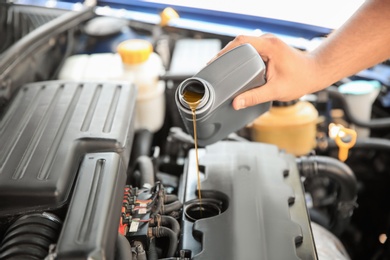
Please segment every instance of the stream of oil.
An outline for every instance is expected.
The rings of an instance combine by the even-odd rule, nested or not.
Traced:
[[[193,120],[194,144],[195,143],[196,162],[197,178],[197,183],[198,195],[199,203],[200,215],[202,210],[201,191],[201,187],[199,166],[197,137],[196,116],[196,109],[198,106],[202,97],[203,97],[203,94],[194,92],[192,91],[186,90],[183,95],[184,100],[188,103],[192,112]]]

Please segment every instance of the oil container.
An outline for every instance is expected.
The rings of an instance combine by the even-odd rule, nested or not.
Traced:
[[[308,154],[316,145],[316,125],[318,121],[318,112],[310,102],[294,100],[290,102],[280,102],[274,101],[270,110],[257,118],[251,126],[251,132],[252,140],[260,142],[274,144],[287,152],[298,156]]]
[[[252,88],[261,86],[266,82],[265,78],[266,68],[262,59],[253,46],[249,44],[243,44],[222,55],[206,66],[195,75],[183,81],[178,87],[175,94],[175,101],[187,131],[192,134],[194,134],[192,110],[184,95],[189,92],[196,93],[199,98],[195,111],[196,117],[197,140],[200,146],[204,146],[219,141],[226,137],[231,133],[240,129],[245,126],[270,108],[271,103],[267,102],[243,109],[239,110],[235,110],[232,106],[233,99],[238,95]]]

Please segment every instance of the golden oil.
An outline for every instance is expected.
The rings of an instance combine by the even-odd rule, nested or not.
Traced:
[[[192,112],[193,122],[194,143],[195,145],[196,161],[197,181],[198,197],[200,205],[200,210],[202,209],[201,204],[201,187],[200,176],[199,165],[197,137],[196,116],[196,109],[198,106],[202,97],[203,97],[203,93],[199,93],[192,91],[186,90],[183,94],[184,99],[188,104]]]

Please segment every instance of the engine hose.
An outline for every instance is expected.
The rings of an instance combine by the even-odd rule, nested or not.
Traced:
[[[119,233],[118,236],[117,240],[116,253],[116,259],[121,259],[134,260],[132,254],[130,243],[128,241],[126,237]]]
[[[155,239],[151,237],[148,250],[148,260],[158,260],[158,256],[155,243]]]
[[[161,209],[161,214],[168,214],[174,211],[180,210],[182,207],[183,206],[181,202],[177,200],[178,201],[175,201],[169,204],[164,204],[162,208]]]
[[[166,227],[151,227],[150,229],[152,235],[158,238],[159,237],[168,237],[170,242],[169,245],[169,247],[167,253],[167,257],[173,257],[176,251],[178,240],[178,239],[175,233],[170,229]]]
[[[17,219],[7,230],[4,236],[4,238],[0,247],[0,259],[6,260],[11,259],[44,259],[48,254],[50,245],[56,243],[59,235],[62,224],[61,220],[53,214],[44,212],[45,213],[37,213],[23,216]]]
[[[384,151],[389,150],[390,152],[390,140],[382,138],[374,138],[370,137],[368,138],[357,138],[356,142],[352,148],[350,149],[367,149],[380,150]],[[327,147],[331,149],[335,149],[338,148],[338,147],[333,139],[329,138],[328,137],[327,143]]]
[[[357,189],[357,181],[353,172],[348,165],[332,157],[320,156],[312,156],[310,157],[303,157],[297,158],[297,164],[301,175],[308,177],[318,176],[327,177],[338,183],[340,187],[339,198],[338,196],[339,202],[337,206],[337,214],[332,222],[332,232],[335,234],[341,234],[347,225],[355,207],[356,207]]]
[[[337,87],[333,86],[329,86],[326,90],[330,97],[333,98],[337,99],[340,103],[341,104],[344,111],[345,115],[350,122],[358,126],[368,128],[375,129],[386,128],[390,128],[390,118],[372,119],[369,121],[363,121],[355,117],[351,112],[349,107],[343,94],[338,91]]]
[[[180,225],[179,223],[174,217],[165,215],[156,215],[152,221],[150,223],[154,225],[158,225],[161,224],[162,226],[166,226],[170,228],[178,237],[180,233]]]
[[[161,218],[161,224],[164,226],[169,226],[172,231],[178,236],[179,236],[180,232],[180,225],[176,219],[170,216],[162,215]]]
[[[151,158],[145,155],[141,155],[143,156],[138,157],[136,163],[137,166],[140,172],[140,187],[144,187],[149,188],[153,187],[155,184],[155,177],[154,166]]]
[[[174,194],[166,194],[164,198],[164,202],[167,203],[171,203],[178,200],[178,196]]]
[[[328,177],[336,182],[340,185],[340,190],[339,199],[342,203],[340,210],[345,211],[346,214],[349,215],[350,211],[353,210],[357,196],[357,181],[355,176],[353,172],[350,167],[346,164],[334,158],[325,156],[316,156],[304,157],[305,156],[297,158],[297,162],[301,175],[306,176],[304,177],[321,176]]]
[[[150,131],[146,129],[141,129],[137,131],[136,132],[134,138],[130,160],[132,162],[136,162],[137,158],[144,155],[146,156],[150,156],[153,140],[153,133]]]

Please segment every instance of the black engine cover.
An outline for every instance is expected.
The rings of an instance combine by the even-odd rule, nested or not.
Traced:
[[[86,153],[107,152],[118,153],[127,166],[133,135],[132,121],[136,95],[134,87],[119,84],[83,83],[56,81],[49,81],[25,85],[18,93],[0,121],[0,197],[0,216],[11,215],[33,211],[56,209],[67,203],[80,165]]]
[[[68,208],[56,249],[52,256],[58,259],[113,259],[118,231],[121,203],[134,133],[133,120],[135,113],[136,88],[130,84],[114,83],[48,81],[26,85],[20,90],[3,116],[0,123],[0,142],[3,146],[0,150],[0,217],[10,218],[20,213],[47,211],[63,208]]]

